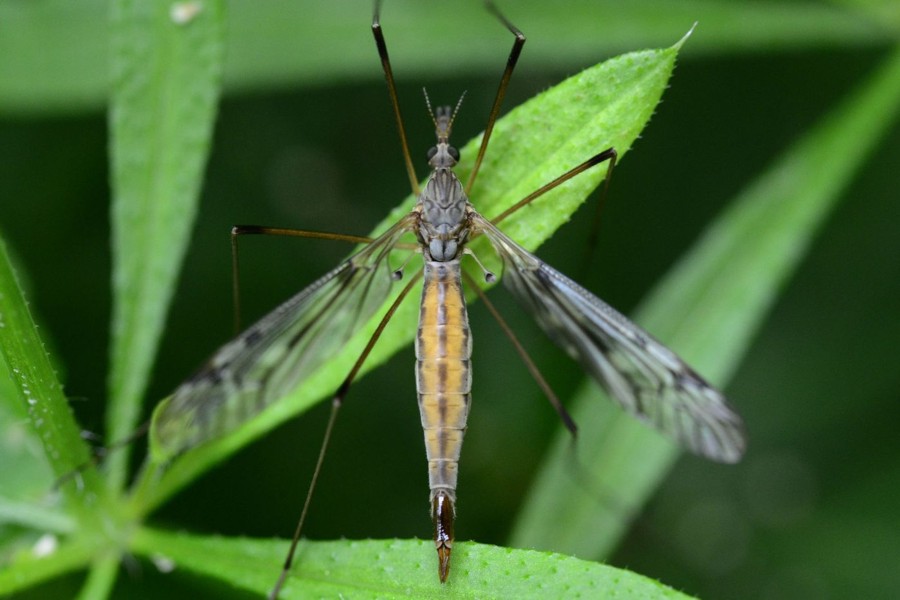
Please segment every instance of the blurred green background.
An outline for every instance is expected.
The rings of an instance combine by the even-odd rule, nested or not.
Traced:
[[[751,443],[744,463],[728,468],[685,456],[609,561],[705,598],[890,598],[899,587],[900,525],[896,499],[900,493],[900,369],[896,345],[900,330],[900,129],[893,127],[866,163],[779,299],[727,393],[747,422]],[[737,193],[868,76],[888,54],[900,23],[894,3],[844,2],[633,2],[504,3],[504,11],[529,38],[506,100],[507,109],[589,65],[624,51],[672,45],[697,21],[697,29],[684,48],[672,84],[649,127],[616,171],[603,216],[601,238],[584,285],[627,314]],[[148,394],[150,404],[163,397],[231,334],[229,230],[233,224],[260,224],[364,234],[408,192],[397,138],[370,29],[370,2],[230,2],[225,85],[199,216]],[[5,2],[0,3],[0,228],[24,272],[32,304],[82,426],[102,434],[110,307],[109,202],[103,2]],[[314,539],[428,537],[427,482],[414,386],[411,348],[354,386],[339,424],[305,534]],[[482,307],[470,309],[476,342],[474,404],[461,468],[458,539],[503,544],[538,460],[560,423]],[[416,166],[421,176],[433,132],[420,98],[423,85],[437,103],[468,93],[454,136],[464,141],[481,131],[512,39],[475,1],[449,6],[388,0],[382,15]],[[160,522],[201,532],[290,537],[327,416],[322,405],[230,459],[172,500],[155,517]],[[257,317],[337,263],[349,249],[336,243],[260,237],[246,240],[242,256],[245,323]],[[537,329],[501,291],[494,296],[553,386],[564,399],[582,377],[577,367],[544,341]],[[539,253],[563,272],[582,273],[587,218],[577,218]],[[120,578],[115,597],[176,597],[170,581],[147,564]],[[46,585],[32,597],[69,597],[78,589],[79,575]],[[184,597],[232,593],[182,573]]]

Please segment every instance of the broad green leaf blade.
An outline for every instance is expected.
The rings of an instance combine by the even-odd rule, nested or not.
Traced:
[[[490,217],[591,156],[613,145],[622,157],[648,121],[663,92],[673,68],[679,45],[667,49],[630,53],[591,68],[572,77],[521,106],[498,122],[471,199],[476,208]],[[234,434],[191,451],[174,461],[157,485],[148,477],[142,478],[140,495],[151,492],[153,499],[137,499],[139,510],[148,510],[218,460],[335,391],[368,340],[384,311],[380,312],[335,358],[301,386],[297,392],[278,402]],[[525,247],[534,249],[562,225],[605,176],[605,165],[594,168],[544,196],[502,223],[504,229]],[[413,339],[417,321],[417,300],[415,292],[405,300],[367,361],[364,370],[375,367]],[[465,182],[480,141],[475,138],[461,150],[463,161],[456,171]],[[471,246],[484,262],[497,265],[492,251],[480,239]],[[412,196],[375,230],[381,232],[413,206]]]
[[[135,429],[140,415],[140,407],[194,219],[215,116],[223,50],[223,10],[221,0],[201,2],[201,11],[185,22],[172,10],[179,4],[166,1],[116,0],[111,5],[113,92],[110,120],[112,163],[113,290],[114,304],[109,381],[110,409],[107,415],[107,437],[112,441],[123,439]],[[124,484],[129,453],[124,450],[111,454],[107,466],[114,487]]]
[[[447,584],[438,583],[434,546],[430,541],[410,540],[368,540],[364,541],[304,542],[299,546],[295,566],[279,598],[286,600],[293,598],[473,598],[486,599],[533,598],[537,592],[548,598],[600,598],[687,600],[689,597],[641,575],[599,564],[551,553],[509,549],[472,543],[459,543],[454,546],[452,571]],[[134,538],[133,551],[145,556],[171,560],[176,570],[184,569],[215,577],[236,587],[266,595],[275,583],[287,550],[287,542],[179,534],[142,528]]]
[[[771,169],[740,195],[644,304],[635,320],[668,344],[714,382],[723,385],[733,373],[784,284],[800,264],[816,232],[893,119],[900,105],[900,53],[896,53],[864,86],[776,161]],[[629,518],[641,507],[679,455],[675,446],[600,400],[601,392],[585,384],[577,394],[572,414],[582,427],[576,456],[569,451],[570,437],[561,434],[529,495],[512,536],[513,546],[553,549],[582,556],[599,557],[608,554],[625,531]],[[572,459],[590,468],[589,486],[613,502],[603,502],[572,477]],[[737,398],[737,408],[753,398]]]
[[[35,499],[44,497],[53,484],[54,475],[37,432],[33,430],[29,419],[27,405],[19,395],[19,388],[5,360],[0,360],[0,454],[3,466],[0,470],[0,524],[15,523],[36,528],[44,527],[48,511],[33,504]],[[0,288],[5,285],[0,281]]]
[[[3,363],[0,374],[5,372],[10,378],[12,395],[0,398],[5,414],[27,416],[33,436],[41,442],[44,456],[56,477],[61,477],[89,459],[90,453],[80,434],[80,430],[71,413],[68,403],[28,309],[27,303],[19,287],[4,243],[0,239],[0,357]],[[94,502],[105,495],[103,485],[95,471],[84,474],[84,487],[80,491],[73,485],[65,485],[62,489],[70,506],[84,509],[84,501]],[[4,462],[4,468],[12,468],[13,464]],[[78,510],[81,515],[87,514],[84,510]]]
[[[525,51],[530,68],[541,65],[553,68],[636,47],[657,47],[668,42],[697,20],[706,34],[692,46],[692,52],[753,51],[888,43],[896,34],[897,21],[878,20],[862,10],[845,10],[815,2],[723,2],[716,0],[602,2],[597,0],[567,0],[564,10],[547,10],[543,1],[509,3],[503,10],[531,37]],[[229,51],[225,68],[226,87],[231,90],[257,90],[291,85],[380,78],[368,29],[372,2],[299,3],[292,0],[240,1],[228,3],[233,17],[227,34]],[[48,0],[40,2],[0,2],[0,112],[21,113],[97,110],[107,102],[109,81],[105,66],[111,32],[105,19],[107,8],[103,0]],[[495,73],[502,63],[493,49],[502,46],[505,32],[477,3],[423,4],[414,0],[395,0],[386,4],[384,21],[393,57],[402,63],[404,76]],[[454,46],[452,61],[447,59],[445,44],[421,43],[430,39],[445,39]]]

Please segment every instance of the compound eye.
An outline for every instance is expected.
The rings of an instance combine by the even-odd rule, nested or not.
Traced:
[[[438,150],[436,146],[433,146],[427,150],[427,157],[429,161],[436,155]]]
[[[453,146],[449,146],[448,148],[448,152],[455,162],[459,162],[460,158],[460,154],[458,150],[454,147]]]

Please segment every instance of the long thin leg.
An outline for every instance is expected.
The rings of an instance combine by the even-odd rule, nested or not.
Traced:
[[[410,154],[393,75],[387,48],[380,23],[380,14],[381,0],[376,0],[374,10],[372,29],[385,77],[398,129],[407,172],[412,190],[417,197],[420,192],[420,188]]]
[[[349,373],[336,392],[332,400],[332,405],[323,440],[298,523],[280,575],[274,587],[268,596],[269,600],[276,600],[291,568],[317,481],[321,472],[324,459],[337,416],[352,383],[383,331],[401,303],[421,277],[422,271],[411,277],[409,283],[403,288],[382,319]]]
[[[72,470],[56,479],[52,487],[53,490],[57,490],[63,485],[69,481],[77,477],[89,468],[100,464],[105,457],[112,451],[123,448],[127,446],[146,434],[149,429],[150,421],[146,421],[126,436],[104,447],[93,448],[90,459],[78,465]]]
[[[234,334],[237,335],[241,330],[240,316],[241,312],[238,239],[243,235],[270,235],[332,240],[348,242],[355,244],[368,243],[373,240],[367,237],[324,232],[275,227],[248,225],[237,225],[232,228],[231,235],[232,275],[233,323]]]
[[[588,235],[583,263],[584,275],[588,272],[594,254],[599,241],[599,236],[602,216],[609,190],[610,184],[617,158],[617,154],[611,157],[608,166],[603,188],[596,202],[590,230]]]
[[[470,194],[487,148],[494,126],[499,114],[503,99],[514,69],[526,40],[524,34],[509,21],[490,0],[485,1],[487,9],[516,37],[507,60],[507,64],[501,79],[482,139],[481,145],[465,188],[466,195]]]
[[[242,235],[268,235],[298,237],[313,239],[320,239],[349,242],[354,244],[367,243],[371,242],[372,238],[364,236],[307,230],[251,225],[238,225],[233,227],[231,234],[233,238]]]
[[[249,225],[237,225],[232,228],[231,237],[232,269],[232,296],[234,312],[234,333],[238,334],[241,330],[240,317],[241,312],[238,238],[243,235],[268,235],[307,238],[346,242],[353,244],[367,244],[373,241],[371,237],[337,233],[276,227]],[[398,249],[418,250],[419,246],[415,244],[397,243],[394,247]]]
[[[611,174],[617,159],[617,151],[613,148],[608,148],[585,161],[527,196],[495,217],[491,219],[492,223],[497,224],[524,206],[532,202],[544,194],[594,166],[608,160],[610,161],[607,173],[603,195],[604,199],[609,185]]]
[[[511,328],[493,304],[488,298],[486,293],[472,279],[468,274],[464,272],[467,283],[474,289],[482,302],[500,326],[504,333],[510,341],[531,375],[560,417],[563,423],[574,437],[577,433],[577,426],[523,346]]]

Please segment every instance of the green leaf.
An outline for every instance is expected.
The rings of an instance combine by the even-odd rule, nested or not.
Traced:
[[[894,118],[900,106],[900,52],[896,53],[851,97],[785,153],[757,181],[744,191],[638,310],[636,321],[667,343],[712,381],[722,385],[730,378],[780,291],[807,253],[811,241]],[[578,463],[588,466],[592,488],[615,501],[602,504],[572,477],[570,439],[560,434],[526,502],[511,539],[514,546],[543,548],[597,558],[609,554],[634,515],[668,472],[679,451],[659,435],[598,400],[603,393],[586,383],[578,393],[572,414],[582,427],[577,454]],[[737,407],[753,398],[737,398]]]
[[[610,597],[647,600],[656,599],[688,600],[686,596],[646,577],[604,565],[551,553],[509,549],[473,543],[459,543],[454,546],[452,571],[447,584],[438,583],[435,551],[432,543],[418,540],[368,540],[364,541],[302,542],[298,548],[297,561],[279,598],[433,598],[534,598],[537,594],[550,598],[587,598]],[[185,569],[219,579],[239,588],[266,595],[275,583],[287,549],[287,542],[210,536],[196,536],[142,528],[134,537],[134,551],[157,560],[169,560],[176,570]]]
[[[61,575],[70,572],[83,568],[90,562],[92,554],[98,549],[81,540],[61,543],[57,548],[36,554],[33,550],[22,551],[9,562],[4,564],[0,574],[0,596],[5,597]],[[54,542],[48,537],[48,541]]]
[[[47,510],[30,505],[35,499],[45,495],[52,484],[54,477],[39,437],[32,427],[28,415],[27,404],[22,401],[17,383],[7,365],[7,361],[3,358],[0,362],[0,451],[3,467],[0,471],[0,524],[8,523],[33,524],[39,526],[47,515]]]
[[[66,533],[76,530],[76,523],[58,508],[49,508],[42,506],[39,500],[31,498],[25,501],[17,502],[5,497],[0,497],[0,524],[18,524],[39,531],[59,533]],[[47,481],[40,491],[45,495],[52,485],[52,479]]]
[[[108,384],[111,403],[107,416],[107,435],[110,440],[124,439],[137,427],[141,404],[195,216],[215,118],[223,50],[223,11],[221,1],[202,2],[200,12],[182,23],[172,11],[180,4],[165,1],[117,0],[111,4],[113,92],[110,116],[112,173],[113,281],[114,307],[111,347],[111,365]],[[124,481],[129,452],[123,450],[111,455],[107,466],[113,486],[120,487]]]
[[[868,14],[874,22],[878,22],[890,27],[896,31],[900,26],[900,5],[894,0],[831,0],[832,4],[840,4],[864,14]]]
[[[529,68],[550,67],[638,47],[654,47],[667,43],[697,20],[707,34],[693,46],[692,52],[753,51],[835,45],[869,45],[883,43],[897,36],[897,22],[870,18],[866,11],[845,10],[813,2],[721,2],[716,0],[603,2],[595,0],[569,0],[565,10],[547,10],[544,1],[508,3],[509,17],[527,33],[541,30],[542,36],[528,44]],[[377,79],[368,31],[371,2],[298,3],[292,0],[244,1],[228,3],[232,15],[224,77],[229,90],[262,89],[304,83],[308,85],[362,78]],[[43,112],[97,110],[108,100],[109,79],[105,67],[111,32],[106,18],[107,4],[101,0],[48,0],[40,2],[0,2],[0,112]],[[475,3],[422,4],[413,0],[393,0],[385,5],[393,53],[403,61],[403,72],[415,75],[494,73],[498,67],[495,54],[484,49],[503,36],[501,28]],[[422,39],[446,39],[453,47],[453,60],[447,60],[446,44],[421,44]],[[323,48],[323,52],[306,52],[301,48]]]
[[[88,576],[76,600],[104,600],[109,597],[114,586],[119,569],[120,557],[116,554],[111,554],[93,562],[89,571]]]
[[[473,204],[488,217],[498,214],[532,191],[599,152],[614,145],[623,156],[649,120],[667,84],[680,43],[670,49],[630,53],[598,65],[572,77],[516,109],[498,122],[472,196]],[[281,400],[233,434],[198,448],[176,459],[157,484],[147,471],[137,501],[138,510],[148,510],[214,463],[332,393],[343,380],[382,316],[383,310],[341,352],[290,396]],[[533,249],[549,237],[575,210],[605,176],[605,165],[578,176],[511,216],[501,226],[527,248]],[[413,339],[417,321],[417,299],[410,293],[365,363],[364,372],[375,367]],[[461,150],[463,160],[456,172],[465,182],[481,139],[474,139]],[[414,199],[411,195],[375,231],[381,231],[411,209]],[[489,265],[494,254],[478,241],[471,248]],[[168,449],[156,446],[151,449],[161,462],[171,457]],[[154,488],[150,498],[141,498],[150,488]],[[151,431],[151,446],[156,441]]]
[[[72,415],[66,399],[28,309],[27,302],[18,285],[4,242],[0,238],[0,357],[2,364],[0,375],[8,374],[12,394],[0,396],[3,411],[13,417],[27,414],[32,436],[39,440],[46,460],[56,477],[61,477],[89,459],[89,450],[80,436],[80,430]],[[103,496],[103,484],[95,473],[86,473],[83,479],[83,493],[71,485],[63,485],[63,491],[71,506],[81,508],[80,514],[84,515],[84,501],[93,502],[99,496]],[[27,464],[34,464],[33,460],[23,457]],[[6,427],[4,433],[10,432],[11,428]]]

